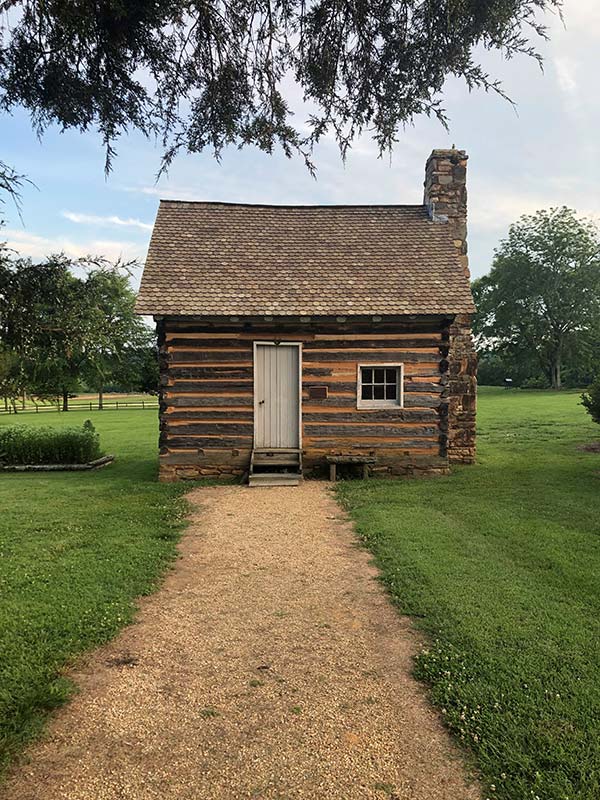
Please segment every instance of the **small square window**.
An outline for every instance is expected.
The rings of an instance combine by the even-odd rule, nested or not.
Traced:
[[[402,365],[396,365],[392,367],[384,366],[359,366],[359,375],[358,406],[364,408],[393,407],[402,405],[402,389],[403,369]]]

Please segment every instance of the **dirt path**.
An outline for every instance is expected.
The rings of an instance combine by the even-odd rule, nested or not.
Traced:
[[[308,482],[297,488],[255,489],[227,487],[194,490],[190,496],[197,509],[181,547],[181,557],[158,593],[143,601],[138,620],[109,645],[94,653],[75,677],[82,690],[53,720],[46,739],[30,750],[29,759],[4,789],[4,800],[135,800],[275,799],[477,800],[479,792],[465,782],[464,769],[418,685],[409,677],[411,655],[418,645],[408,622],[393,610],[375,578],[376,574],[325,483]]]

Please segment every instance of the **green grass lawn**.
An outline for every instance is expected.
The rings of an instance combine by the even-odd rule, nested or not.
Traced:
[[[441,710],[447,725],[474,755],[486,788],[485,796],[517,800],[598,800],[600,796],[600,455],[577,450],[578,443],[600,440],[600,430],[578,404],[578,393],[525,392],[484,389],[480,392],[478,462],[476,466],[455,468],[451,477],[428,481],[377,481],[341,483],[339,492],[382,571],[382,577],[399,609],[413,617],[431,643],[418,659],[415,673],[430,685],[432,700]]]
[[[487,786],[486,796],[517,800],[599,800],[600,787],[600,455],[577,450],[576,443],[600,439],[600,432],[578,404],[578,394],[484,390],[480,392],[478,465],[454,469],[451,477],[425,481],[373,481],[340,483],[339,492],[383,571],[383,578],[400,609],[428,634],[431,644],[416,664],[417,675],[431,684],[431,695],[452,731],[473,751]],[[116,463],[97,473],[0,475],[0,743],[3,765],[40,729],[47,711],[62,702],[72,690],[63,673],[73,656],[108,639],[131,618],[136,597],[152,590],[174,554],[182,517],[181,487],[156,483],[157,422],[155,410],[0,417],[0,424],[79,425],[89,416],[98,429],[104,449],[117,455]]]
[[[156,411],[130,411],[10,416],[0,417],[0,425],[16,424],[66,426],[79,426],[90,417],[99,431],[103,448],[118,457],[113,464],[99,472],[0,474],[0,770],[32,735],[38,732],[47,711],[65,700],[72,688],[62,675],[71,656],[105,641],[133,616],[135,597],[150,592],[174,555],[182,518],[183,503],[178,500],[183,487],[157,484],[156,477],[158,424]]]

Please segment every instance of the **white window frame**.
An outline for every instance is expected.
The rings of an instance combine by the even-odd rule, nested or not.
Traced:
[[[373,362],[371,363],[361,363],[357,365],[357,408],[362,409],[371,409],[386,408],[391,409],[404,407],[404,363],[389,363]],[[398,387],[396,400],[362,400],[362,368],[377,369],[396,369],[398,376]]]

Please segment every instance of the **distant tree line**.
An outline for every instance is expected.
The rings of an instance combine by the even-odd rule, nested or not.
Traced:
[[[484,385],[501,385],[507,377],[517,386],[535,388],[586,387],[600,374],[600,237],[598,229],[591,221],[579,218],[573,210],[563,207],[540,211],[530,216],[524,216],[510,228],[508,236],[497,248],[490,273],[472,283],[477,310],[474,326],[479,355],[479,382]]]
[[[99,407],[103,407],[103,395],[107,389],[125,391],[155,392],[159,386],[154,332],[134,313],[135,295],[130,286],[128,276],[132,263],[112,263],[102,258],[70,259],[63,255],[54,255],[39,263],[19,257],[0,245],[0,398],[17,412],[18,401],[26,395],[45,400],[51,399],[60,401],[65,412],[69,407],[69,397],[81,390],[97,392]]]

